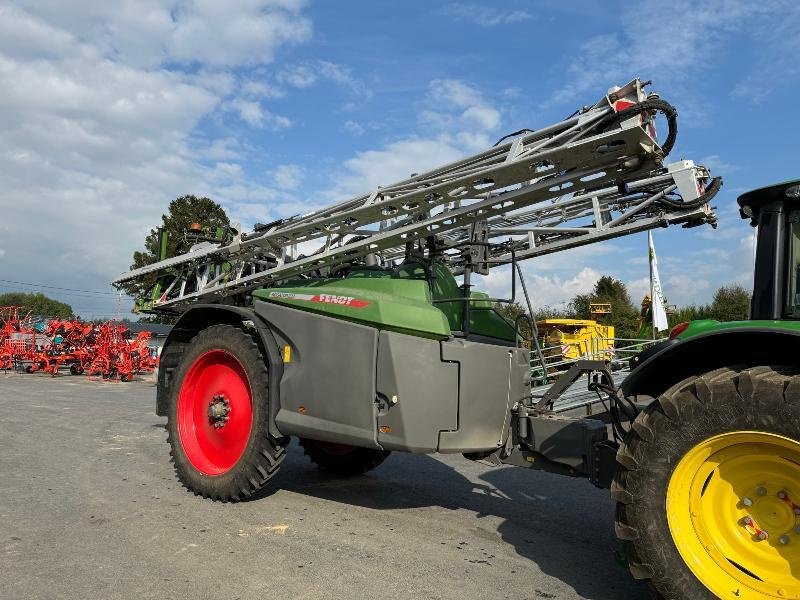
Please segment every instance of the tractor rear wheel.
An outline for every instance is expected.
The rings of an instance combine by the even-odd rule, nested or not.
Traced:
[[[305,438],[300,438],[299,443],[310,460],[322,470],[342,476],[354,476],[363,474],[379,466],[389,456],[390,451],[359,447],[343,444],[323,442]]]
[[[278,470],[285,456],[285,440],[273,437],[269,431],[269,392],[268,365],[253,337],[244,331],[231,325],[214,325],[198,333],[182,355],[173,377],[167,397],[167,428],[172,458],[178,478],[184,486],[198,495],[221,501],[239,501],[249,497],[266,485]]]
[[[638,416],[617,457],[619,466],[611,491],[617,501],[616,534],[626,542],[630,569],[636,579],[648,579],[660,598],[686,600],[720,598],[751,600],[800,597],[800,377],[796,369],[766,366],[740,369],[725,368],[687,379],[669,389]]]

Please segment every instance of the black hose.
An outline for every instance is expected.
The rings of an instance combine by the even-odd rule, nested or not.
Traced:
[[[689,210],[699,208],[713,199],[720,190],[722,185],[722,177],[714,177],[706,188],[704,193],[695,200],[687,202],[681,201],[677,201],[664,197],[660,198],[657,202],[665,206],[678,210],[684,209]]]
[[[675,143],[677,135],[677,109],[666,101],[654,98],[646,100],[617,112],[612,114],[601,120],[597,127],[602,130],[606,129],[609,125],[615,125],[644,111],[655,111],[663,113],[666,117],[668,128],[668,133],[664,143],[660,145],[664,156],[668,155]]]
[[[495,143],[493,147],[500,145],[503,141],[509,138],[526,133],[533,133],[536,131],[526,128],[524,128],[517,131],[508,134],[502,137]]]

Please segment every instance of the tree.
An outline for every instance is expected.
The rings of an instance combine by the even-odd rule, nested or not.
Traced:
[[[719,288],[715,293],[711,304],[708,311],[709,317],[721,321],[736,321],[748,319],[751,299],[750,293],[742,286],[738,284],[731,284]]]
[[[509,303],[501,303],[499,302],[494,304],[494,309],[500,314],[513,323],[518,323],[519,330],[524,339],[528,340],[531,336],[531,332],[528,320],[523,318],[518,321],[517,320],[520,316],[529,314],[528,312],[519,302]]]
[[[213,236],[218,227],[227,228],[231,224],[223,208],[217,203],[206,197],[199,198],[192,195],[184,195],[170,202],[167,214],[163,214],[161,226],[151,229],[144,241],[144,251],[135,251],[130,269],[140,268],[160,260],[159,229],[163,229],[168,234],[167,256],[174,256],[186,251],[191,242],[186,239],[186,231],[195,223],[199,223],[207,234]],[[143,296],[157,281],[156,275],[152,274],[122,285],[123,290],[129,295],[136,297]]]
[[[601,315],[596,319],[600,324],[615,326],[615,337],[622,338],[634,338],[638,335],[637,322],[639,311],[633,304],[626,286],[623,282],[605,274],[598,279],[591,293],[576,295],[569,304],[569,310],[576,318],[585,319],[592,318],[590,305],[594,303],[606,303],[611,304],[611,315]]]
[[[36,316],[65,318],[72,317],[74,313],[71,306],[65,303],[50,298],[40,293],[27,293],[15,292],[0,295],[0,306],[17,306],[21,307],[21,316],[29,312]]]

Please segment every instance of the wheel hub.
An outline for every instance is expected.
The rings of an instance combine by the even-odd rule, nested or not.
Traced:
[[[771,486],[765,484],[758,487],[756,491],[760,496],[754,501],[748,496],[742,500],[742,504],[748,507],[749,513],[743,520],[744,529],[752,536],[760,541],[773,537],[778,539],[781,544],[786,545],[792,542],[790,535],[797,532],[800,525],[800,507],[794,504],[788,493],[781,489],[772,494],[767,491]]]
[[[667,517],[673,540],[682,557],[698,579],[718,597],[734,596],[742,600],[778,598],[800,598],[800,507],[796,503],[800,498],[800,443],[788,438],[762,432],[732,432],[706,440],[689,451],[674,469],[667,492]]]
[[[213,399],[209,402],[208,415],[214,428],[219,428],[223,427],[227,424],[231,410],[229,400],[221,394],[213,395]]]

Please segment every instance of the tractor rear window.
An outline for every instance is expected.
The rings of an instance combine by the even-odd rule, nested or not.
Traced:
[[[792,224],[791,258],[789,280],[790,281],[789,294],[789,303],[791,312],[796,316],[800,316],[800,223],[796,222]]]

